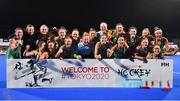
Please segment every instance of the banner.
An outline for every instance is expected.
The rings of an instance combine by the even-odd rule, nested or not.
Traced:
[[[166,87],[173,88],[173,61],[171,60],[149,59],[147,64],[142,61],[138,60],[131,61],[128,59],[105,59],[101,60],[93,59],[86,59],[82,60],[74,59],[62,59],[64,60],[56,59],[49,59],[37,62],[33,60],[29,59],[7,59],[8,64],[7,69],[7,88],[27,88],[36,87],[41,88],[74,87],[112,87],[135,88],[143,87],[156,88],[162,88]]]

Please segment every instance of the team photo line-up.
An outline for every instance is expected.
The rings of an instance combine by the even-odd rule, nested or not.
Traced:
[[[137,28],[133,26],[128,29],[128,33],[124,31],[124,27],[122,23],[117,23],[114,30],[108,30],[108,25],[103,21],[100,25],[100,31],[96,31],[95,28],[90,28],[89,32],[85,32],[80,36],[78,29],[74,29],[71,33],[67,33],[66,27],[62,26],[59,28],[55,27],[50,31],[47,25],[44,24],[40,26],[40,31],[38,32],[35,31],[34,25],[28,24],[25,30],[19,27],[15,28],[15,33],[9,37],[9,47],[7,53],[8,59],[14,59],[33,58],[37,60],[50,59],[131,59],[129,60],[138,59],[147,62],[147,59],[163,59],[166,55],[170,56],[175,55],[178,49],[177,47],[173,48],[169,47],[169,43],[167,38],[163,37],[163,32],[161,28],[155,26],[153,34],[150,34],[149,28],[144,28],[141,33],[141,36],[137,36]]]

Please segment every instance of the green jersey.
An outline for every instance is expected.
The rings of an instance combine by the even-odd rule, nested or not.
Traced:
[[[98,54],[100,54],[102,58],[108,58],[107,55],[107,49],[109,49],[113,46],[109,43],[103,44],[101,44],[101,41],[99,44]]]
[[[156,38],[154,38],[155,44],[158,43],[159,47],[160,45],[161,51],[161,52],[165,52],[166,51],[166,47],[165,49],[164,47],[166,43],[166,38],[164,37],[162,37],[160,41],[159,39],[157,43],[156,40]]]
[[[150,53],[150,59],[155,59],[155,58],[153,54],[154,53]],[[158,59],[163,59],[162,54],[161,56],[161,52],[158,56]]]
[[[19,44],[17,39],[15,37],[14,40],[15,38],[17,48],[13,50],[11,46],[9,46],[7,53],[8,60],[9,59],[19,59],[21,56],[21,46]]]
[[[118,47],[117,45],[114,51],[114,58],[127,58],[128,56],[128,52],[127,54],[128,50],[128,49],[124,47],[122,48],[118,48]]]

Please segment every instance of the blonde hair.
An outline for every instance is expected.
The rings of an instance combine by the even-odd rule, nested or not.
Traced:
[[[150,31],[149,28],[145,28],[142,30],[142,34],[145,29],[148,33],[148,35],[150,35]]]
[[[89,38],[90,36],[90,34],[86,32],[84,32],[82,37],[88,36]]]
[[[40,30],[44,27],[48,29],[46,30],[49,30],[48,26],[44,24],[40,26]]]
[[[106,22],[101,22],[100,25],[100,27],[103,26],[109,27],[108,26]]]
[[[26,28],[27,29],[30,27],[34,27],[34,25],[30,24],[28,24]]]

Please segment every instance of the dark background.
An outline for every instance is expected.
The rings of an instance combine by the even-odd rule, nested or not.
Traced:
[[[121,22],[125,25],[126,32],[130,26],[136,26],[139,34],[144,27],[149,27],[153,33],[153,27],[158,26],[164,30],[164,36],[171,38],[180,38],[180,0],[62,0],[5,0],[0,0],[0,37],[6,37],[13,33],[14,29],[19,26],[25,28],[27,24],[31,23],[35,25],[37,30],[41,24],[46,24],[51,27],[54,26],[60,26],[62,25],[68,28],[69,33],[73,28],[79,28],[80,32],[88,31],[90,27],[94,27],[99,31],[99,23],[103,21],[107,22],[109,26],[109,29],[114,27],[116,23]]]

